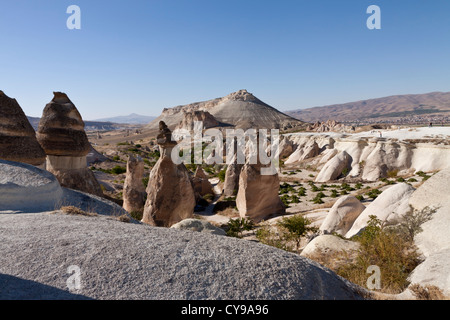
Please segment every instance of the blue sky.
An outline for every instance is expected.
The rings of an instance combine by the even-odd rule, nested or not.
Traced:
[[[133,113],[158,116],[163,108],[220,97],[245,88],[267,103],[283,111],[399,94],[450,91],[450,0],[386,0],[307,0],[132,0],[128,1],[80,0],[0,0],[0,87],[8,96],[16,98],[26,113],[31,116],[40,116],[45,105],[51,100],[53,90],[66,92],[86,120]],[[381,8],[381,30],[368,30],[366,8],[373,3]],[[74,4],[81,8],[81,30],[69,30],[66,26],[68,6]]]

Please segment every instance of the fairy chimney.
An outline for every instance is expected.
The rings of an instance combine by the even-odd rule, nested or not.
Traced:
[[[279,196],[280,181],[277,172],[272,164],[263,165],[261,162],[260,156],[258,152],[256,155],[256,163],[252,163],[250,156],[240,171],[239,180],[239,185],[236,200],[236,205],[240,214],[241,218],[247,218],[257,223],[270,217],[279,215],[285,213],[286,208]],[[252,147],[246,149],[251,152]],[[253,150],[259,150],[257,148]]]
[[[145,187],[143,183],[144,171],[144,163],[142,159],[138,155],[136,158],[130,155],[127,165],[127,169],[126,176],[124,184],[123,193],[123,208],[130,213],[135,212],[142,212],[145,202]]]
[[[196,203],[194,191],[188,171],[182,163],[177,165],[173,162],[171,157],[172,151],[177,143],[173,141],[171,132],[162,120],[159,124],[159,133],[157,137],[157,142],[160,148],[160,157],[150,173],[147,189],[147,198],[144,210],[142,222],[155,226],[165,227],[169,227],[182,220],[193,217],[194,208]]]
[[[37,141],[35,131],[31,125],[22,109],[16,100],[8,97],[4,92],[0,90],[0,159],[30,164],[39,167],[43,169],[45,166],[45,153]]]
[[[54,174],[58,179],[62,186],[100,196],[104,196],[100,186],[93,173],[87,167],[87,163],[86,158],[91,149],[91,147],[84,129],[84,123],[80,114],[75,106],[65,93],[58,92],[54,92],[54,98],[45,106],[39,125],[37,135],[37,139],[47,155],[47,160],[46,164],[47,170]]]

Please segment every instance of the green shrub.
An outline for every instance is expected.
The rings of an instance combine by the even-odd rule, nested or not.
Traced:
[[[298,196],[306,196],[306,189],[304,187],[300,187],[298,190]]]
[[[235,219],[230,219],[228,223],[227,224],[227,231],[226,231],[228,236],[233,237],[241,238],[242,236],[243,231],[248,231],[253,229],[254,225],[252,221],[246,218],[239,218]]]
[[[317,232],[318,228],[311,226],[312,222],[307,218],[302,215],[293,215],[295,216],[284,218],[278,222],[278,226],[286,230],[286,236],[287,234],[286,240],[293,240],[296,244],[297,251],[299,250],[301,238],[305,236],[308,232]]]
[[[126,168],[121,166],[116,166],[109,171],[113,174],[121,174],[126,172]]]
[[[145,187],[146,188],[147,188],[149,180],[149,177],[146,177],[142,179],[142,182]]]
[[[223,182],[225,181],[226,173],[226,169],[221,170],[218,174],[218,177],[222,183]]]
[[[367,196],[372,199],[376,199],[382,192],[378,189],[373,189],[366,193]]]

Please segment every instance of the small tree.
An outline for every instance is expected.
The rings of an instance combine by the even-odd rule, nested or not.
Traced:
[[[309,232],[317,232],[318,228],[310,225],[313,223],[307,218],[302,215],[295,215],[291,217],[285,218],[278,222],[278,226],[284,228],[287,232],[287,240],[291,240],[295,241],[297,250],[299,250],[301,239],[303,237]]]

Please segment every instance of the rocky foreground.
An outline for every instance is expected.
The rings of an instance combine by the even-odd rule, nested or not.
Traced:
[[[248,241],[196,232],[154,227],[137,223],[125,223],[113,218],[104,216],[87,217],[74,215],[61,215],[59,211],[27,214],[0,214],[0,245],[2,253],[0,257],[0,299],[223,299],[362,299],[365,291],[309,259],[264,245]],[[79,266],[80,289],[71,291],[67,288],[73,276],[70,266]]]

